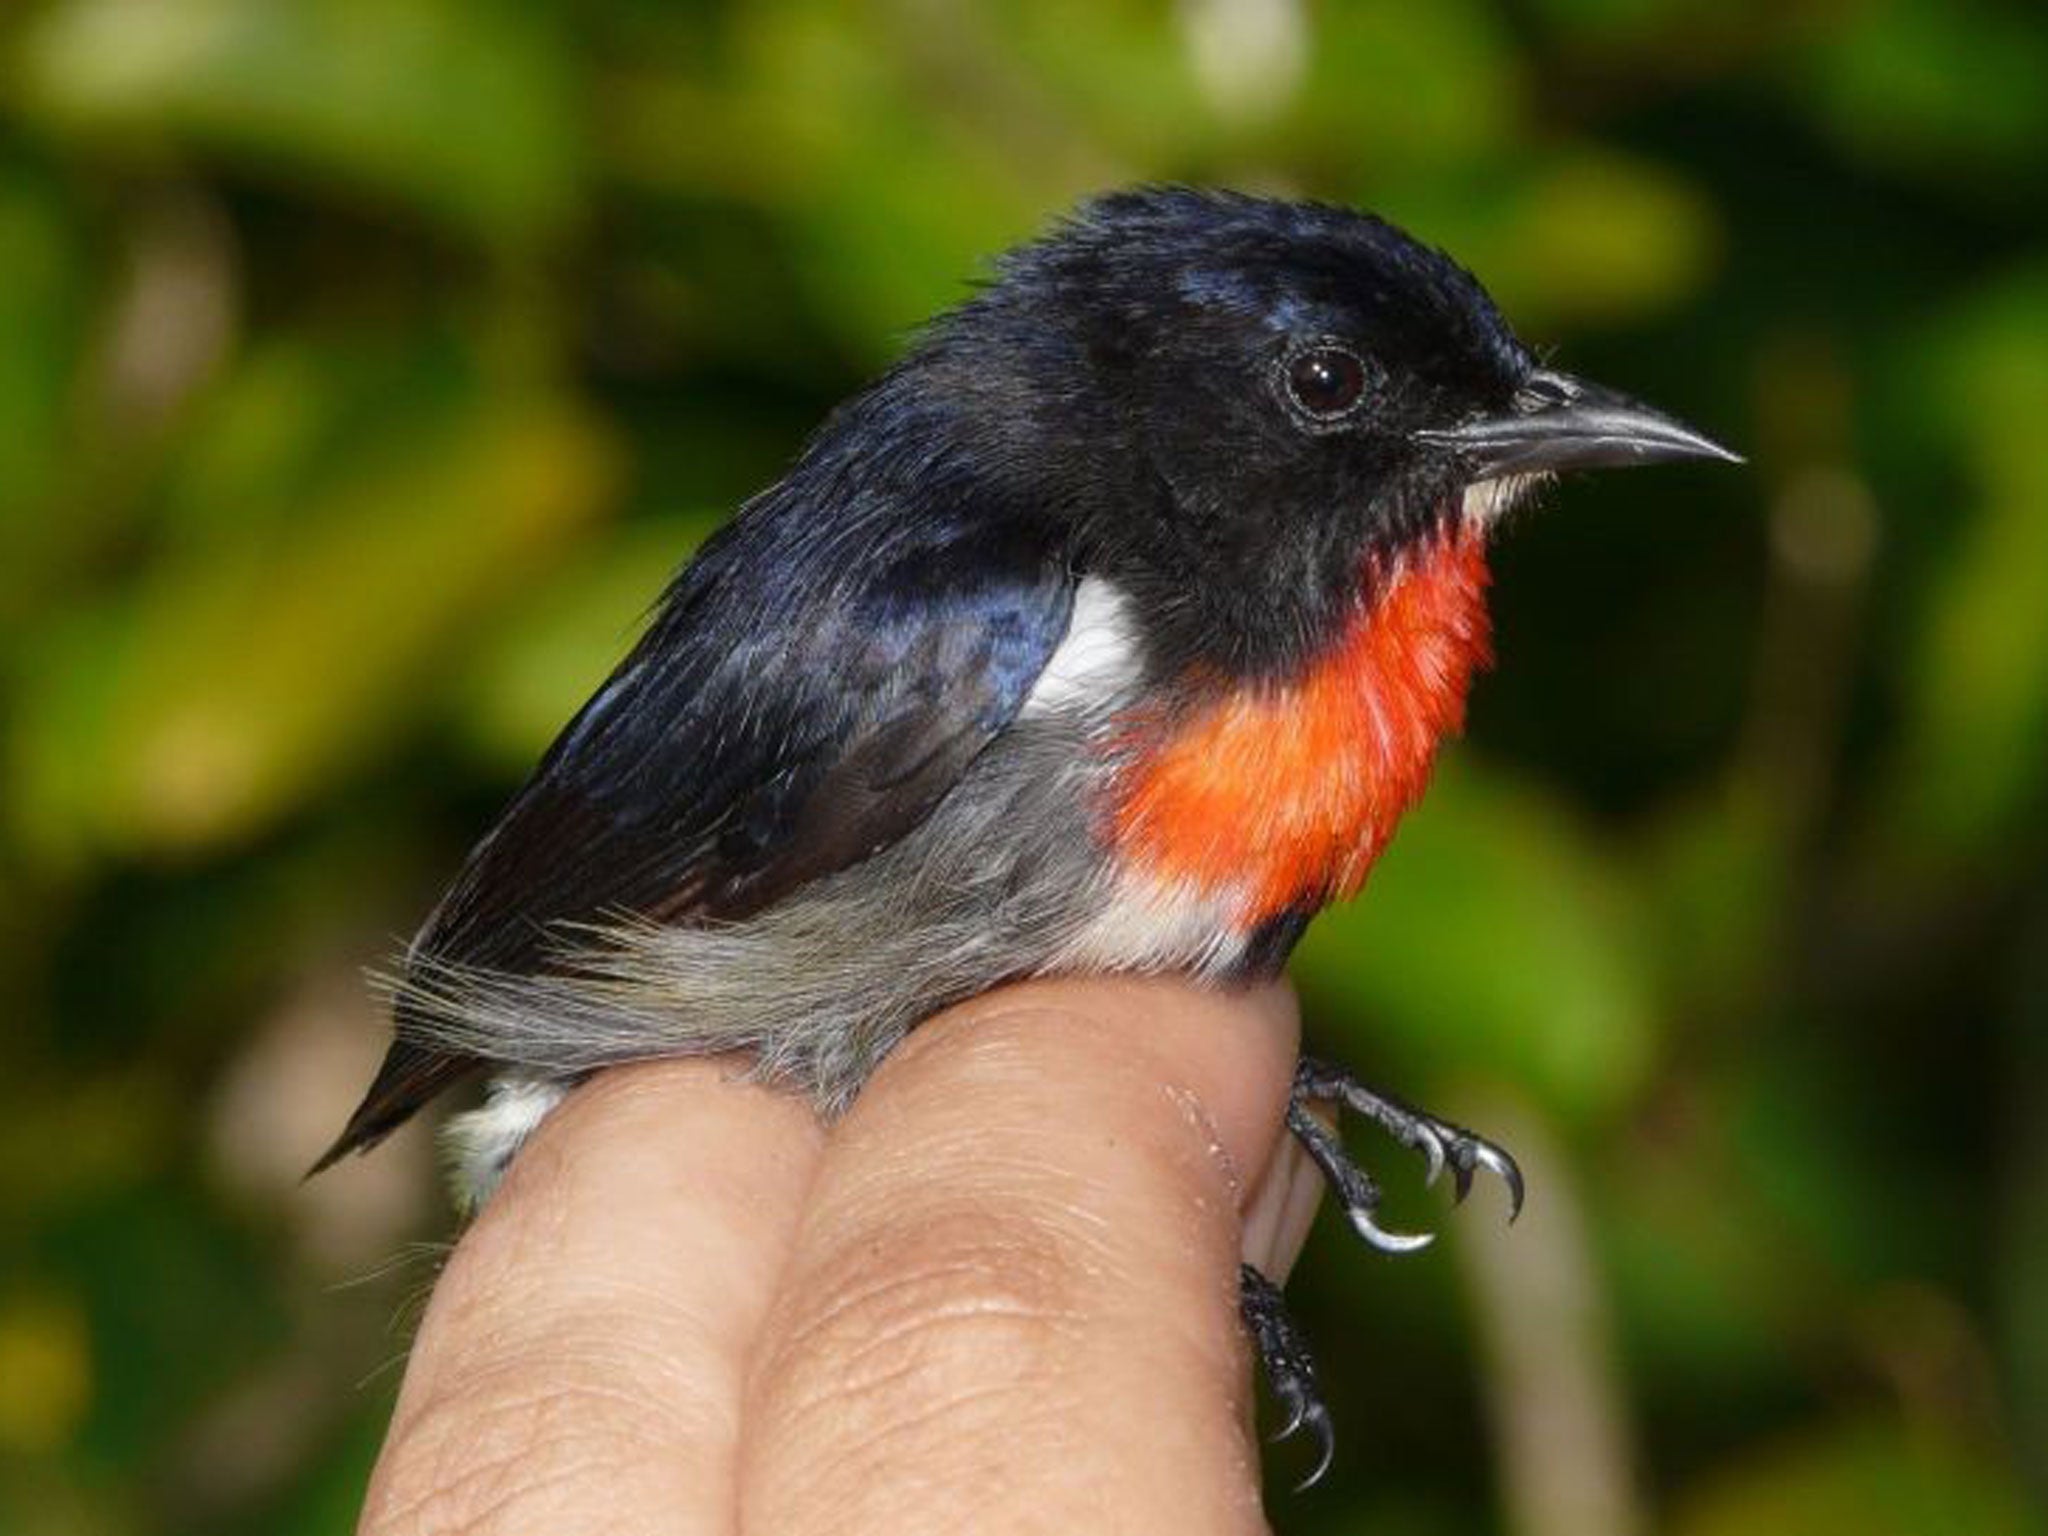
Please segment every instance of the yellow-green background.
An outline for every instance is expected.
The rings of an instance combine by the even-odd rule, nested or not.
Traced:
[[[994,251],[1091,189],[1152,177],[1311,193],[1379,208],[1459,254],[1564,363],[1660,402],[1750,452],[1750,470],[1650,470],[1567,487],[1499,556],[1500,652],[1463,745],[1360,905],[1322,924],[1297,967],[1325,1047],[1511,1141],[1535,1182],[1524,1225],[1503,1235],[1495,1189],[1453,1217],[1382,1149],[1397,1218],[1447,1227],[1435,1251],[1397,1264],[1323,1233],[1294,1287],[1325,1359],[1343,1450],[1327,1490],[1274,1507],[1283,1529],[1333,1533],[1986,1533],[2039,1530],[2048,1402],[2048,11],[1950,0],[1054,0],[1044,3],[613,0],[55,0],[0,8],[0,1531],[344,1532],[387,1410],[407,1324],[448,1230],[421,1132],[303,1189],[296,1178],[360,1088],[383,1028],[359,975],[408,929],[539,748],[617,654],[666,571]]]

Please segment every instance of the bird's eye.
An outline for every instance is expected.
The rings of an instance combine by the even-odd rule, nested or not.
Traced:
[[[1364,365],[1356,354],[1340,346],[1321,345],[1302,351],[1287,364],[1286,385],[1291,399],[1301,410],[1320,421],[1330,421],[1345,415],[1357,405],[1365,392],[1366,378]]]

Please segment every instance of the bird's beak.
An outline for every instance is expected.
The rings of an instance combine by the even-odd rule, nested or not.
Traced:
[[[1419,441],[1454,452],[1476,479],[1690,459],[1743,463],[1740,456],[1680,422],[1618,393],[1562,373],[1539,369],[1527,378],[1509,413],[1415,434]]]

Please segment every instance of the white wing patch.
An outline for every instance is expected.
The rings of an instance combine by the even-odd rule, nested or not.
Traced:
[[[1023,719],[1055,711],[1087,710],[1113,705],[1137,681],[1140,669],[1137,630],[1128,597],[1107,580],[1092,576],[1084,578],[1077,588],[1069,628],[1024,701],[1020,714]]]

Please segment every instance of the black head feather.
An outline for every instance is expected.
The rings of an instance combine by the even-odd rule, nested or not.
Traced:
[[[1050,234],[1001,258],[993,286],[939,323],[899,373],[960,406],[961,425],[989,458],[1037,481],[1028,495],[1061,511],[1079,563],[1117,580],[1141,602],[1161,648],[1228,673],[1263,675],[1297,666],[1356,599],[1367,553],[1421,535],[1437,521],[1465,478],[1455,460],[1416,434],[1507,409],[1536,366],[1476,280],[1448,257],[1380,219],[1340,208],[1173,187],[1121,192],[1089,202]],[[1305,409],[1297,385],[1335,372],[1356,392],[1321,396],[1336,412]]]

